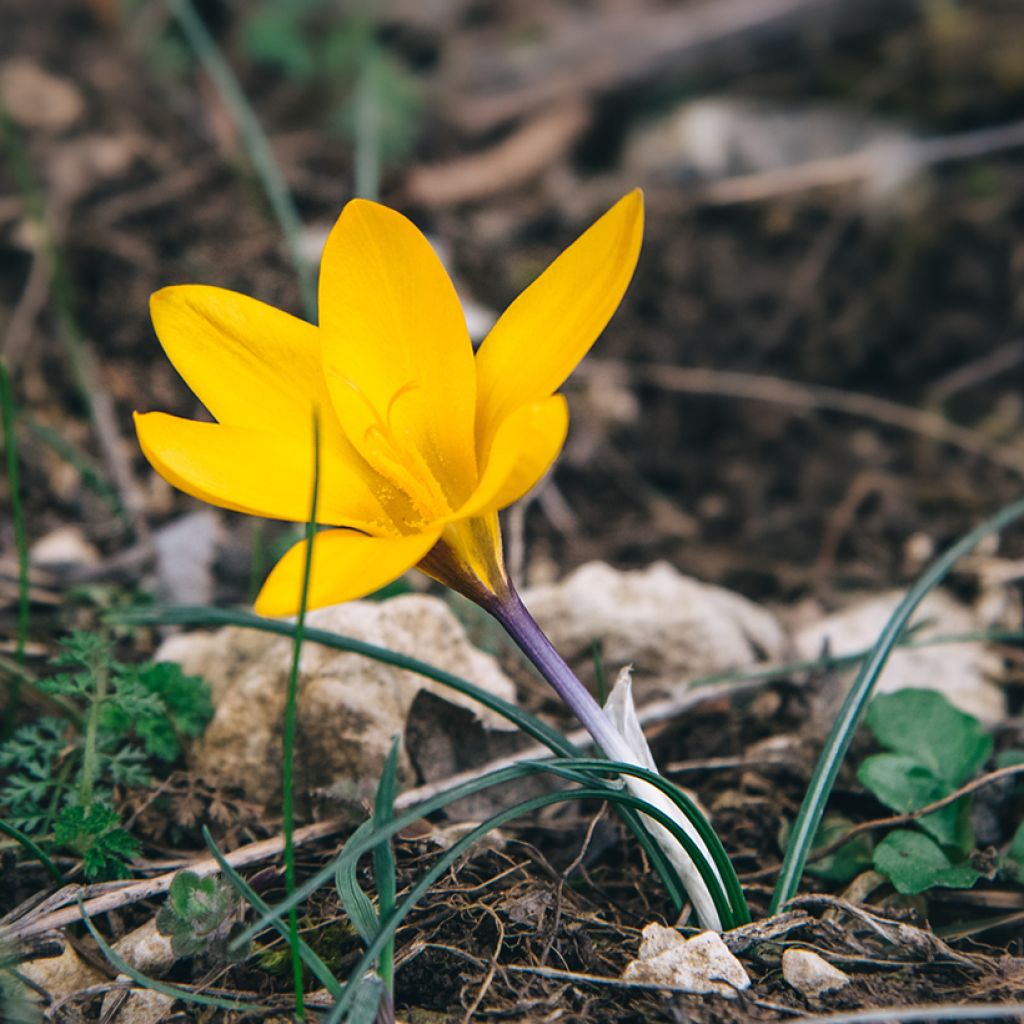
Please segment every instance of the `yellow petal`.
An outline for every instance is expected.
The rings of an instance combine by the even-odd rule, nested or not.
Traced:
[[[303,447],[309,437],[314,407],[319,411],[323,462],[347,462],[358,467],[360,462],[337,421],[324,379],[319,330],[313,325],[249,297],[225,289],[200,285],[165,287],[151,296],[150,305],[154,328],[170,360],[192,390],[219,423],[285,433],[300,438]],[[300,518],[308,518],[308,509]]]
[[[363,200],[353,200],[345,207],[326,243],[321,266],[319,295],[324,367],[335,409],[348,437],[370,464],[392,478],[406,472],[421,480],[424,518],[440,515],[464,501],[476,482],[474,430],[476,379],[471,346],[464,317],[451,281],[427,240],[407,218],[388,208]]]
[[[616,309],[630,281],[640,249],[643,223],[643,202],[640,190],[634,190],[611,208],[552,263],[506,310],[480,347],[476,357],[478,380],[478,412],[477,421],[478,455],[485,455],[498,423],[517,408],[551,395],[565,380],[597,338]]]
[[[174,486],[199,499],[228,509],[272,518],[307,522],[311,509],[314,459],[311,422],[305,444],[300,437],[229,425],[197,422],[157,412],[134,415],[141,448],[155,469]],[[327,459],[322,452],[318,501],[318,520],[327,524],[352,526],[374,532],[393,532],[378,501],[365,482],[364,475],[345,462]]]
[[[568,425],[568,409],[564,397],[557,395],[519,408],[504,419],[497,429],[478,488],[468,502],[457,513],[458,518],[477,516],[486,511],[499,510],[519,499],[537,483],[557,456],[564,442]]]
[[[418,564],[418,568],[438,581],[486,608],[490,599],[497,595],[509,595],[509,585],[504,564],[500,528],[497,511],[490,511],[481,515],[457,520],[446,525],[440,539]]]
[[[346,530],[327,530],[315,534],[307,607],[311,609],[344,602],[365,596],[391,582],[417,563],[436,542],[441,530],[409,536],[382,538],[369,537]],[[255,601],[255,609],[260,615],[279,616],[296,614],[300,608],[306,553],[306,540],[293,545],[275,566]]]
[[[150,308],[155,330],[171,362],[217,421],[238,426],[309,431],[313,404],[329,408],[321,361],[318,328],[250,297],[224,289],[199,285],[167,287],[151,296]]]

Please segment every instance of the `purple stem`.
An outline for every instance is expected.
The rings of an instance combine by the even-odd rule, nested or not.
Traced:
[[[532,663],[589,732],[601,750],[609,759],[631,763],[636,760],[623,738],[605,716],[599,704],[562,658],[525,606],[517,593],[512,588],[487,603],[487,609],[501,624]]]

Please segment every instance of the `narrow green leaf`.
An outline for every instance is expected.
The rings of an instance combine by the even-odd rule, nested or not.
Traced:
[[[335,886],[343,908],[362,940],[367,944],[371,942],[379,929],[379,917],[373,903],[358,884],[355,862],[339,862],[335,874]],[[361,824],[349,838],[348,843],[355,842],[372,831],[375,826],[375,821],[371,818]]]
[[[84,902],[80,899],[78,903],[82,919],[88,930],[107,959],[119,973],[127,976],[139,986],[185,1002],[233,1011],[248,1012],[260,1011],[266,1013],[276,1012],[270,1007],[253,1001],[233,1000],[204,995],[185,988],[151,978],[143,974],[121,957],[105,940],[93,924],[85,909]]]
[[[64,885],[63,875],[45,851],[27,835],[13,825],[0,819],[0,831],[12,838],[17,842],[33,857],[38,860],[58,885]]]
[[[297,725],[298,681],[308,603],[314,541],[316,530],[321,468],[321,446],[319,410],[314,408],[312,418],[313,462],[313,482],[310,511],[305,531],[305,553],[298,614],[294,633],[292,656],[286,692],[282,748],[282,810],[286,891],[290,895],[295,889],[295,857],[293,841],[294,825],[294,744]],[[296,1003],[296,1016],[302,1022],[305,1018],[302,965],[299,950],[299,937],[297,912],[294,908],[289,914],[289,944],[291,952]]]
[[[208,829],[204,825],[203,830],[204,841],[230,883],[247,903],[260,914],[267,914],[271,908],[249,885],[227,860],[214,841]],[[315,951],[300,937],[299,942],[300,957],[317,979],[334,998],[340,997],[342,987],[330,970]],[[272,925],[286,940],[290,939],[289,927],[279,920],[275,920]]]
[[[803,870],[843,760],[881,672],[893,648],[904,634],[914,611],[927,594],[945,578],[959,558],[971,551],[982,539],[1003,529],[1024,515],[1024,498],[1003,508],[995,515],[962,538],[945,552],[919,577],[890,616],[874,645],[864,660],[831,729],[807,790],[786,849],[770,908],[774,914],[796,893]]]
[[[581,752],[559,732],[535,716],[513,704],[464,679],[421,660],[343,635],[319,629],[307,628],[304,635],[306,642],[316,643],[332,649],[355,653],[431,679],[468,696],[510,721],[528,735],[558,754],[573,756]],[[123,625],[162,625],[233,626],[252,629],[293,638],[296,630],[294,623],[264,618],[249,612],[203,606],[143,607],[111,612],[106,618],[112,623]]]
[[[14,397],[9,373],[5,361],[0,358],[0,419],[6,456],[6,464],[11,505],[18,573],[18,612],[15,650],[17,662],[22,665],[28,635],[29,615],[28,544],[21,492],[15,423]],[[20,681],[16,678],[5,712],[5,734],[13,727],[14,715],[17,706]]]
[[[681,845],[694,862],[713,897],[723,921],[741,923],[746,910],[744,903],[741,912],[734,911],[727,891],[723,890],[714,872],[693,840],[674,820],[625,790],[580,773],[573,778],[571,768],[554,762],[525,762],[496,771],[427,800],[396,817],[385,826],[370,830],[358,839],[351,837],[337,858],[314,875],[268,915],[259,919],[243,933],[242,939],[250,940],[274,918],[280,917],[314,892],[336,873],[339,862],[355,861],[379,842],[389,839],[413,822],[454,802],[493,786],[503,786],[532,774],[553,772],[580,784],[580,789],[555,795],[560,800],[596,798],[637,809],[665,827]],[[591,761],[605,772],[629,774],[664,784],[668,781],[634,766],[602,761]],[[380,931],[367,948],[378,949]]]
[[[577,799],[601,799],[624,803],[641,811],[669,829],[698,865],[701,859],[697,848],[676,823],[656,809],[623,789],[611,791],[605,786],[583,787],[575,791],[544,794],[497,813],[451,846],[412,887],[406,897],[382,923],[377,936],[367,949],[349,977],[354,980],[362,978],[394,931],[438,877],[462,856],[464,852],[490,831],[513,819],[559,802]],[[351,979],[341,999],[336,1003],[326,1020],[326,1024],[338,1024],[351,1006],[359,988]],[[368,845],[379,841],[385,836],[378,833],[369,835],[359,846],[348,843],[339,857],[358,858]],[[713,895],[717,892],[716,905],[724,919],[729,916],[729,906],[711,873],[704,879]],[[394,826],[394,821],[383,833],[390,834]],[[285,911],[278,907],[277,914]]]
[[[379,916],[383,918],[390,914],[395,905],[396,895],[396,865],[391,842],[386,841],[373,848],[374,879],[378,894]],[[386,825],[393,817],[397,783],[398,757],[400,748],[400,738],[396,736],[384,764],[375,799],[373,821],[376,826]],[[383,948],[379,965],[380,976],[388,993],[393,990],[394,939]]]

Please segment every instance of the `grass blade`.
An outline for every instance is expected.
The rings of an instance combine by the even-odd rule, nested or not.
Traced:
[[[318,643],[333,649],[355,653],[429,678],[468,696],[502,716],[560,757],[577,757],[582,751],[559,732],[525,710],[496,696],[468,681],[420,660],[340,634],[312,628],[305,630],[305,641]],[[187,606],[159,607],[141,606],[136,608],[111,611],[104,620],[119,625],[149,625],[236,626],[292,637],[295,629],[292,623],[261,617],[250,612],[203,606]],[[666,888],[677,912],[684,907],[686,896],[675,869],[644,827],[638,815],[623,805],[618,812],[643,849]]]
[[[336,873],[340,859],[358,858],[367,853],[377,844],[392,837],[412,823],[456,801],[491,787],[503,786],[532,774],[552,773],[559,761],[528,761],[492,772],[425,801],[395,817],[392,821],[371,830],[358,838],[351,837],[340,855],[300,886],[292,897],[279,904],[273,912],[250,925],[236,940],[240,944],[249,941],[275,918],[279,918],[322,886]],[[559,799],[566,800],[591,798],[604,800],[636,809],[667,829],[693,859],[714,897],[724,920],[730,920],[731,909],[727,895],[718,882],[714,872],[691,837],[673,819],[622,788],[596,779],[584,773],[563,767],[553,773],[579,784],[581,789],[553,794]],[[602,761],[602,771],[629,772],[644,771],[631,765],[615,765],[610,768]],[[379,951],[380,932],[367,948]],[[372,958],[363,969],[367,970]]]
[[[260,914],[265,914],[271,909],[227,860],[214,841],[205,825],[202,832],[207,847],[230,883],[244,900]],[[333,997],[339,998],[343,988],[326,965],[312,948],[299,937],[300,957],[316,978]],[[283,937],[290,941],[290,932],[287,925],[279,921],[275,921],[274,926]]]
[[[506,718],[527,734],[559,755],[576,756],[581,751],[559,732],[521,708],[496,696],[468,681],[420,660],[376,645],[324,630],[309,628],[304,633],[305,641],[321,644],[332,649],[355,653],[424,676],[466,695]],[[108,613],[108,621],[121,625],[156,625],[237,626],[294,638],[295,627],[292,623],[262,617],[250,612],[201,606],[177,606],[166,608],[152,608],[142,607]]]
[[[379,929],[380,919],[372,902],[357,882],[355,870],[342,872],[340,868],[335,874],[335,885],[342,907],[361,938],[367,944],[371,942]],[[374,820],[370,818],[363,822],[349,838],[349,843],[369,833],[374,828]]]
[[[18,568],[18,615],[16,641],[16,658],[19,664],[24,664],[24,654],[28,636],[29,612],[28,544],[21,493],[15,425],[14,399],[10,376],[5,362],[0,358],[0,415],[6,458]],[[5,716],[13,725],[13,716],[17,707],[19,691],[17,681],[12,688]]]
[[[876,682],[893,648],[903,634],[914,611],[926,595],[944,579],[958,560],[973,549],[983,538],[1001,530],[1024,515],[1024,498],[1002,508],[994,516],[967,534],[935,560],[907,592],[888,620],[875,643],[864,660],[827,738],[788,841],[782,867],[771,905],[771,913],[779,911],[796,892],[823,814],[844,757],[869,700]]]
[[[557,803],[581,799],[598,799],[624,803],[653,818],[671,831],[681,844],[689,843],[688,854],[700,856],[697,848],[676,823],[652,806],[622,789],[600,785],[581,788],[575,791],[550,793],[535,797],[497,813],[453,844],[412,887],[405,898],[382,923],[381,929],[354,969],[342,997],[335,1005],[325,1023],[340,1022],[352,1005],[358,990],[357,982],[371,966],[386,942],[390,940],[395,930],[439,876],[460,858],[467,849],[492,830],[515,818]],[[347,844],[338,859],[358,859],[370,845],[381,841],[383,834],[369,834],[360,844]],[[392,835],[395,822],[381,832]],[[534,767],[551,767],[543,763],[535,763]],[[728,913],[728,904],[721,909]]]
[[[574,769],[596,774],[629,775],[647,782],[664,793],[673,801],[692,824],[707,847],[726,889],[731,910],[732,926],[736,927],[750,922],[750,915],[737,874],[719,837],[699,808],[680,787],[660,774],[636,765],[584,758],[580,759],[563,759],[551,763],[550,770],[558,775],[565,769]]]
[[[294,633],[292,656],[287,686],[283,730],[282,765],[282,810],[286,893],[290,896],[295,890],[294,814],[294,746],[297,718],[298,680],[305,628],[314,542],[316,531],[321,464],[320,455],[320,430],[318,414],[314,409],[312,423],[314,464],[310,513],[305,532],[306,545],[298,615]],[[299,938],[297,909],[293,908],[289,913],[288,924],[296,1002],[296,1016],[300,1021],[305,1020],[302,962],[299,952]]]
[[[16,827],[0,819],[0,831],[16,841],[33,857],[40,862],[58,885],[66,884],[64,878],[59,869],[45,851],[27,835]]]
[[[389,915],[395,906],[397,890],[396,879],[396,864],[391,844],[389,840],[375,847],[373,853],[374,878],[378,895],[379,915],[382,919]],[[375,826],[385,825],[393,819],[397,780],[398,756],[401,742],[396,736],[385,762],[375,798],[373,820]],[[388,992],[393,992],[394,939],[384,946],[379,964],[379,973]]]
[[[271,1007],[253,1002],[226,999],[202,994],[182,987],[157,980],[144,975],[130,964],[109,945],[93,924],[85,909],[84,903],[80,898],[79,905],[82,920],[106,958],[120,974],[124,974],[141,987],[155,991],[175,999],[215,1008],[241,1012],[274,1012]]]
[[[316,291],[312,273],[302,247],[302,223],[289,189],[258,118],[227,61],[189,0],[168,0],[168,7],[187,38],[203,68],[216,88],[236,124],[253,166],[284,236],[296,275],[307,318],[314,323],[316,315]]]

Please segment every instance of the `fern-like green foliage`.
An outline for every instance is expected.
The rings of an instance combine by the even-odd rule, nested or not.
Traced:
[[[85,875],[91,879],[122,875],[128,860],[137,852],[137,843],[123,828],[113,806],[113,788],[148,785],[155,765],[172,763],[181,755],[183,738],[200,736],[214,713],[208,689],[201,678],[186,676],[177,665],[166,663],[127,664],[114,659],[108,640],[95,634],[75,631],[62,645],[54,664],[60,671],[38,685],[68,711],[68,719],[48,715],[19,727],[0,747],[0,812],[5,820],[38,842],[71,852],[82,858]],[[86,764],[88,721],[95,723],[92,759]]]
[[[123,873],[126,863],[139,852],[139,844],[122,826],[117,811],[101,803],[95,802],[86,807],[70,804],[61,809],[54,826],[54,841],[57,846],[67,849],[82,857],[84,874],[90,878],[105,878],[116,877]]]

